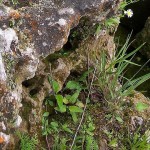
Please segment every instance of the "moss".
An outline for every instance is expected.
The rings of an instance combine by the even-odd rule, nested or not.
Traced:
[[[69,55],[72,51],[68,49],[65,50],[63,47],[59,52],[55,52],[55,53],[48,56],[47,56],[45,60],[44,60],[47,65],[47,63],[50,64],[48,63],[53,62],[59,58],[61,58],[69,56]]]
[[[22,103],[23,105],[23,110],[21,111],[23,119],[25,120],[29,120],[29,115],[31,111],[32,107],[33,106],[29,103],[23,101]]]

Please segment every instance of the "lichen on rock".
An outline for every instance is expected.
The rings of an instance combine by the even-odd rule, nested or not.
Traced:
[[[29,130],[31,134],[41,130],[42,105],[43,101],[47,94],[51,92],[52,90],[47,80],[50,70],[49,63],[52,63],[52,73],[55,79],[59,81],[59,82],[62,87],[64,83],[72,70],[83,70],[87,61],[87,52],[94,57],[94,58],[99,56],[98,49],[103,49],[107,51],[111,58],[114,53],[114,47],[113,38],[108,33],[104,34],[100,34],[98,38],[94,37],[90,37],[86,40],[80,41],[79,48],[78,48],[66,58],[59,58],[53,62],[45,62],[48,56],[60,50],[66,43],[70,34],[70,30],[78,25],[82,17],[87,17],[92,24],[100,22],[113,15],[117,12],[120,1],[116,0],[109,0],[105,1],[99,0],[94,1],[88,0],[83,1],[79,0],[74,1],[70,0],[62,0],[58,1],[52,0],[43,0],[39,1],[35,1],[32,6],[19,7],[15,10],[4,5],[0,6],[0,21],[1,19],[0,28],[0,71],[0,124],[2,127],[2,136],[7,134],[7,139],[14,136],[12,130],[22,126],[27,128],[23,130]],[[28,117],[23,117],[19,114],[22,114],[24,109],[24,103],[30,104]],[[0,145],[2,149],[5,149],[5,145],[8,144],[8,139],[4,145]],[[90,63],[94,65],[94,61],[91,58]],[[10,29],[10,21],[14,21],[13,22]],[[30,129],[26,126],[30,125]],[[94,52],[96,56],[93,56]]]

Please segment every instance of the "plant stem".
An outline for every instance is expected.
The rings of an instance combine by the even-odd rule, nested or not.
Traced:
[[[82,124],[85,114],[85,113],[87,106],[88,100],[90,96],[91,92],[91,90],[95,76],[96,71],[96,67],[95,66],[94,71],[91,83],[90,84],[88,95],[86,99],[86,103],[84,107],[84,108],[80,122],[76,130],[73,140],[73,142],[72,142],[70,150],[72,150],[74,144],[78,133]],[[96,66],[97,66],[97,65],[96,64]]]
[[[48,148],[48,150],[50,150],[50,148],[47,136],[46,134],[46,141]]]

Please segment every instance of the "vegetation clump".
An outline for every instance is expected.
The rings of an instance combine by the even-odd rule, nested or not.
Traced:
[[[31,137],[26,133],[17,132],[17,136],[19,137],[20,141],[20,149],[23,150],[36,150],[36,145],[37,147],[38,141],[37,136],[35,135]]]
[[[89,69],[82,75],[74,80],[69,80],[65,85],[62,90],[60,90],[59,83],[53,79],[52,74],[48,79],[52,87],[54,93],[45,99],[46,112],[44,112],[42,121],[43,125],[43,135],[47,137],[52,134],[53,140],[53,144],[52,149],[75,149],[98,150],[98,142],[95,137],[97,129],[98,124],[95,122],[97,122],[93,116],[98,113],[93,114],[94,106],[98,106],[100,110],[99,111],[105,114],[104,116],[104,124],[115,124],[121,128],[117,134],[115,131],[115,127],[111,127],[112,131],[110,132],[108,128],[100,134],[108,137],[107,141],[110,148],[116,148],[120,146],[126,150],[135,148],[140,150],[144,143],[145,147],[149,149],[149,144],[146,140],[147,135],[139,132],[132,135],[130,133],[126,134],[127,128],[123,126],[125,124],[129,127],[125,120],[125,114],[126,109],[130,109],[133,105],[129,106],[125,100],[126,99],[130,99],[130,96],[134,95],[135,89],[141,84],[146,81],[150,78],[150,73],[145,75],[141,77],[135,78],[134,76],[130,79],[124,78],[124,73],[126,69],[129,64],[138,65],[132,62],[132,57],[143,45],[131,52],[127,54],[127,50],[130,44],[129,41],[131,36],[129,36],[125,44],[116,54],[110,61],[107,55],[103,50],[99,59],[93,68]],[[143,103],[138,103],[136,106],[136,111],[141,111],[147,109],[149,106]],[[48,110],[49,106],[50,107],[54,109],[54,113],[52,116]],[[61,117],[65,114],[64,121]],[[134,148],[134,143],[138,144]],[[94,103],[91,109],[91,105],[94,101]],[[99,101],[95,101],[96,98]],[[119,140],[123,142],[121,144]],[[72,117],[73,123],[71,120]]]

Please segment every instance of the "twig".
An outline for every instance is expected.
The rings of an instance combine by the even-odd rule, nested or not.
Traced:
[[[48,150],[50,150],[50,148],[47,135],[46,136],[46,141],[48,148]],[[52,79],[52,75],[51,64],[49,64],[50,68],[50,76]],[[51,83],[53,93],[55,94],[53,87],[52,80],[50,78],[50,83],[51,81],[50,85]],[[46,112],[47,110],[47,105],[46,107]]]
[[[52,90],[53,95],[54,93],[54,97],[56,95],[53,87],[53,77],[52,73],[51,64],[49,64],[50,70],[50,74],[49,72],[50,78],[50,82],[49,80]]]
[[[46,134],[46,141],[48,148],[48,150],[50,150],[50,148],[47,136]]]
[[[44,137],[46,138],[46,142],[48,147],[48,150],[50,150],[50,148],[47,135]],[[46,112],[47,110],[47,105],[46,107]]]
[[[89,53],[88,51],[87,58],[87,67],[89,73],[89,63],[90,65],[89,60]],[[89,74],[88,72],[87,81],[88,86],[89,84]]]
[[[82,124],[85,114],[85,113],[87,106],[88,100],[91,93],[91,90],[94,79],[96,71],[96,67],[95,66],[94,71],[91,83],[90,84],[88,95],[86,99],[86,103],[84,107],[81,119],[76,131],[75,136],[74,134],[73,142],[72,142],[70,150],[72,150],[74,144],[78,133]],[[96,66],[97,66],[97,65],[96,64]]]

